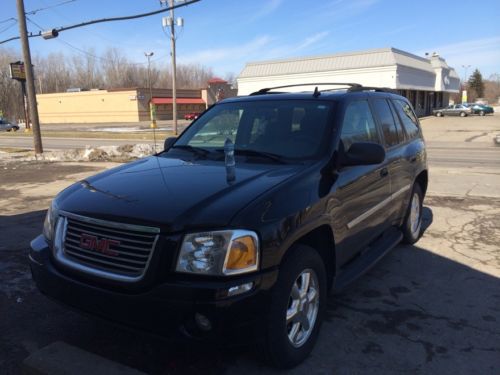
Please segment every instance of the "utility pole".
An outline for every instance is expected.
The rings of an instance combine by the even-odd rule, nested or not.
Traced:
[[[24,4],[24,0],[17,0],[17,10],[21,44],[25,66],[28,104],[32,125],[33,135],[35,154],[42,154],[43,152],[42,140],[41,136],[36,98],[33,69],[28,39],[26,22]]]
[[[177,118],[177,104],[176,99],[177,95],[176,90],[176,47],[175,30],[174,5],[174,0],[169,0],[171,22],[170,23],[171,48],[172,66],[172,105],[173,121],[173,125],[174,135],[178,135]]]

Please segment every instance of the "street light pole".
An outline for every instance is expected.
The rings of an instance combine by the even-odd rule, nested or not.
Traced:
[[[465,88],[465,84],[467,76],[467,71],[469,67],[470,69],[471,65],[462,65],[462,68],[464,68],[464,78],[463,83]]]
[[[175,28],[174,7],[173,9],[174,4],[174,0],[169,0],[171,22],[170,23],[171,50],[172,64],[172,103],[173,123],[173,127],[174,135],[178,135],[177,120],[177,104],[176,99],[177,95],[176,90],[176,49]]]
[[[42,139],[40,129],[38,112],[36,98],[33,69],[28,39],[24,4],[23,0],[17,0],[17,10],[21,44],[24,62],[26,78],[26,84],[28,104],[32,125],[35,154],[37,155],[43,153]]]
[[[467,70],[472,66],[470,65],[462,65],[462,68],[464,68],[464,77],[462,85],[462,103],[464,103],[468,101],[466,87]]]
[[[149,104],[150,115],[151,123],[150,127],[153,129],[154,146],[155,154],[156,152],[156,133],[155,131],[157,127],[156,122],[156,113],[153,101],[152,86],[151,78],[150,59],[154,54],[154,52],[146,52],[143,54],[147,57],[148,63],[148,83],[150,99]]]

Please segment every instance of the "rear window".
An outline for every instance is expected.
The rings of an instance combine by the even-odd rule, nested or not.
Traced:
[[[419,129],[418,122],[417,118],[412,109],[408,103],[402,100],[393,100],[394,105],[397,113],[409,138],[411,139],[416,138],[419,134]]]
[[[386,146],[389,147],[396,145],[399,143],[398,133],[394,119],[393,114],[386,99],[373,99],[374,110],[376,115],[381,125]]]

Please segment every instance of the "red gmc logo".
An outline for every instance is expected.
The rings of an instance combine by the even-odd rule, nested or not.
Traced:
[[[98,237],[84,233],[82,233],[80,237],[80,246],[82,249],[94,251],[107,255],[112,256],[117,256],[119,255],[118,251],[111,249],[111,246],[120,246],[120,241],[104,238],[99,239]]]

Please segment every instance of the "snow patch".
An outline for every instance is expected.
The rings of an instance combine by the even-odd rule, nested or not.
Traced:
[[[59,161],[63,162],[72,161],[126,161],[153,155],[155,152],[154,145],[148,144],[127,144],[119,146],[114,145],[110,146],[104,146],[94,147],[88,146],[84,149],[77,149],[50,151],[44,153],[44,154],[36,156],[31,152],[20,152],[16,153],[0,152],[0,160],[32,161],[38,160],[51,161]]]

